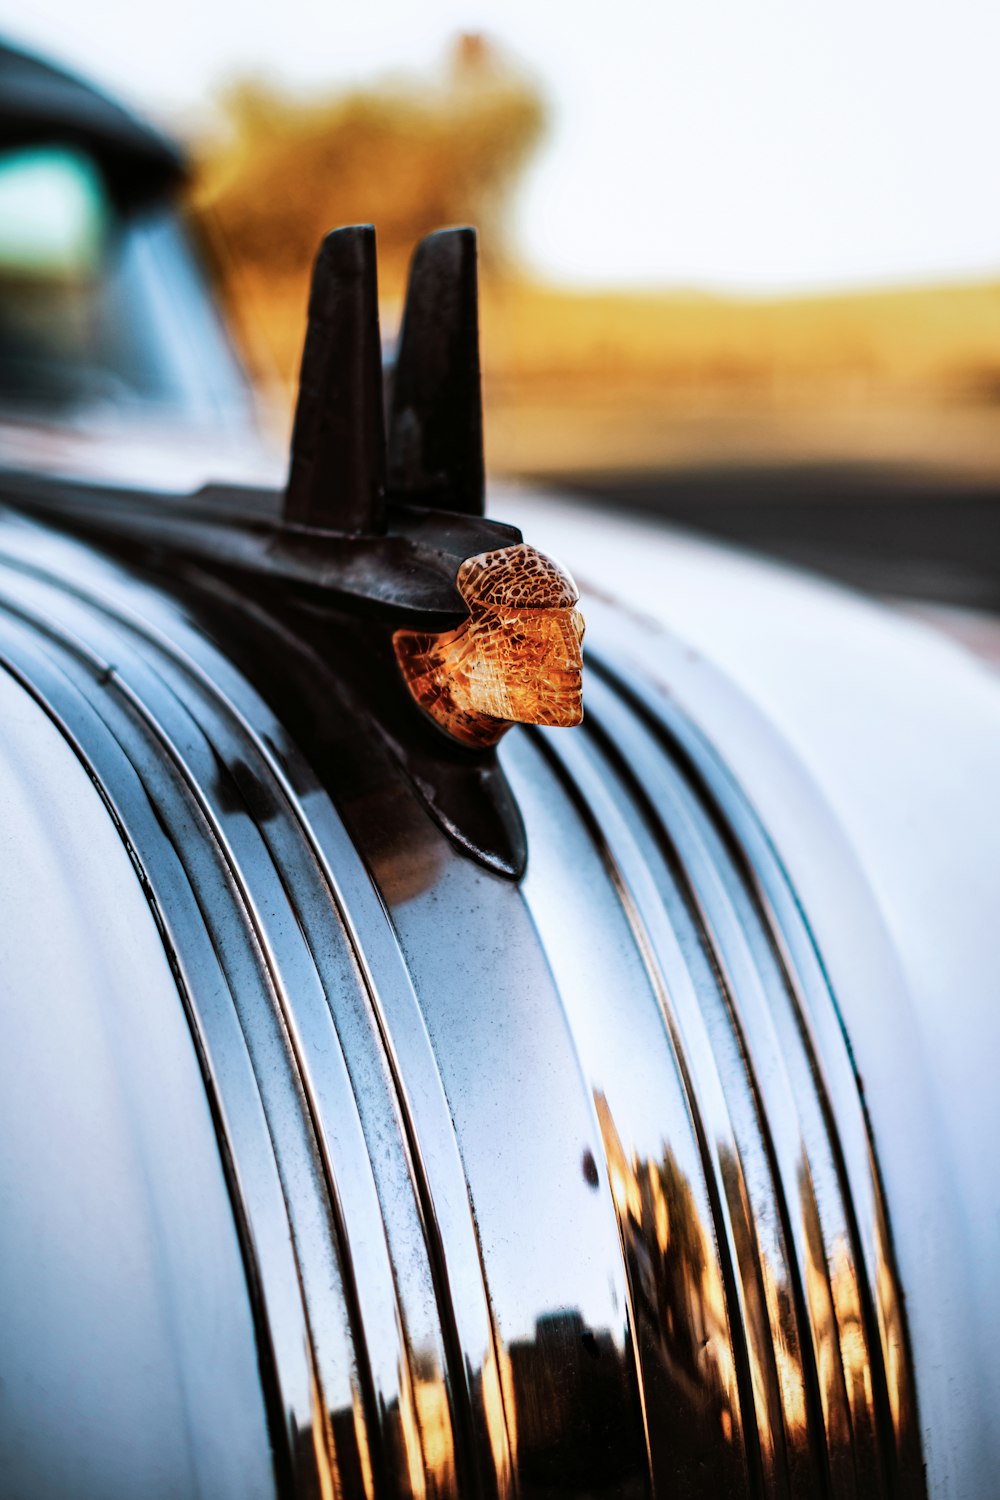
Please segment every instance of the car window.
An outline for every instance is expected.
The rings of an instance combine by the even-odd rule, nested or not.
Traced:
[[[175,213],[163,204],[127,210],[114,203],[98,167],[85,153],[67,147],[40,146],[0,152],[0,406],[43,410],[48,416],[112,405],[117,412],[162,413],[196,424],[215,423],[227,416],[247,417],[249,393]]]

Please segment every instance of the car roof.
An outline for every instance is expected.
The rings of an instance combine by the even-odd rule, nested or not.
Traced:
[[[96,157],[118,201],[130,202],[172,193],[187,173],[184,156],[178,145],[95,86],[55,64],[0,39],[0,148],[51,143],[78,145]]]

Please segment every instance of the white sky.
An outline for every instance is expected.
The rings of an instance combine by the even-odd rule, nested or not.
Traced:
[[[518,56],[543,82],[552,106],[552,129],[518,206],[518,241],[531,266],[546,274],[583,283],[640,283],[761,291],[1000,273],[1000,4],[995,0],[606,0],[272,0],[265,5],[246,0],[0,0],[0,31],[50,50],[180,131],[197,118],[214,83],[239,71],[264,72],[305,88],[434,66],[458,30],[484,30]]]

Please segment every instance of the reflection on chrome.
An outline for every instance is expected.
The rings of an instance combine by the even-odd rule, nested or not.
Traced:
[[[855,1428],[863,1421],[869,1421],[873,1397],[870,1366],[868,1359],[855,1266],[846,1239],[841,1236],[835,1242],[829,1264],[830,1279],[840,1338],[840,1355],[846,1383],[849,1404]]]
[[[517,1464],[516,1427],[516,1407],[510,1396],[512,1390],[509,1357],[502,1349],[499,1362],[491,1344],[479,1376],[482,1393],[482,1403],[499,1496],[503,1497],[511,1493],[513,1477]]]
[[[821,969],[772,853],[721,770],[716,782],[757,866],[728,840],[705,785],[677,764],[660,697],[641,699],[597,661],[582,736],[535,740],[560,789],[535,795],[537,771],[527,754],[510,755],[534,845],[526,886],[529,902],[550,953],[593,1094],[629,1286],[639,1392],[646,1415],[652,1473],[697,1473],[707,1451],[720,1464],[715,1489],[761,1486],[764,1493],[882,1493],[888,1471],[907,1472],[920,1492],[912,1410],[892,1385],[911,1382],[900,1321],[880,1280],[886,1239],[855,1219],[880,1201],[872,1160],[855,1149],[865,1138],[856,1085]],[[556,833],[579,875],[572,892],[560,888],[546,846]],[[639,955],[662,1020],[658,1036],[628,965],[629,947]],[[819,1021],[838,1085],[835,1097],[817,1061],[811,1016]],[[701,767],[706,752],[692,737],[683,749]],[[865,1241],[879,1245],[880,1262],[865,1262]],[[738,1458],[728,1474],[721,1467],[727,1445]],[[683,1109],[670,1092],[680,1078]],[[754,881],[767,877],[766,902]],[[577,809],[586,833],[573,829]]]
[[[409,1371],[405,1361],[399,1363],[400,1386],[402,1394],[399,1404],[400,1433],[410,1494],[414,1500],[424,1500],[428,1490],[425,1481],[425,1470],[426,1454],[422,1450],[417,1414],[414,1404],[414,1395],[409,1378]]]
[[[120,815],[177,943],[180,967],[213,976],[212,1002],[194,993],[191,1013],[233,1162],[261,1346],[270,1350],[274,1448],[285,1486],[326,1500],[611,1497],[922,1493],[902,1304],[862,1107],[835,1007],[797,906],[743,805],[696,743],[679,754],[670,709],[597,667],[582,734],[512,733],[503,754],[532,852],[522,883],[471,870],[385,756],[354,736],[349,714],[332,712],[322,749],[336,773],[337,807],[267,705],[172,600],[156,600],[70,542],[46,557],[32,528],[5,528],[0,646],[69,727],[95,783]],[[218,831],[203,847],[186,840],[194,810]],[[325,666],[306,653],[296,668],[331,689]],[[53,586],[60,567],[73,590]]]
[[[496,1468],[496,1494],[600,1491],[627,1500],[637,1500],[645,1488],[629,1457],[635,1418],[632,1383],[627,1364],[610,1330],[590,1328],[579,1309],[558,1309],[538,1317],[532,1338],[517,1339],[495,1359],[491,1354],[471,1381],[482,1393]],[[437,1500],[457,1494],[449,1401],[444,1381],[420,1376],[421,1360],[415,1359],[415,1405],[420,1431],[413,1448],[405,1437],[405,1469],[395,1468],[393,1492]],[[328,1422],[319,1404],[314,1414],[313,1434],[322,1500],[338,1500],[344,1496],[371,1500],[375,1487],[363,1425],[352,1407],[335,1413]],[[382,1413],[383,1438],[406,1427],[398,1399]],[[386,1441],[387,1458],[395,1443]],[[507,1438],[513,1463],[507,1459]]]
[[[885,1363],[888,1395],[893,1431],[897,1433],[912,1431],[916,1420],[912,1393],[910,1368],[901,1298],[888,1251],[886,1222],[880,1203],[877,1224],[877,1267],[876,1276],[879,1329]]]
[[[661,1161],[640,1160],[635,1154],[627,1158],[604,1094],[597,1092],[595,1102],[608,1164],[609,1179],[626,1257],[630,1267],[635,1316],[653,1327],[662,1369],[689,1403],[710,1416],[722,1441],[731,1442],[738,1417],[738,1398],[725,1295],[715,1250],[699,1216],[691,1188],[668,1146]]]
[[[312,1425],[311,1432],[315,1467],[322,1500],[336,1500],[344,1492],[338,1476],[332,1423],[321,1396],[314,1367],[311,1382],[312,1404]]]
[[[793,1447],[805,1439],[807,1417],[803,1368],[795,1326],[790,1287],[785,1282],[779,1287],[769,1258],[762,1254],[760,1262],[767,1311],[781,1396],[781,1408],[787,1442]]]
[[[420,1430],[427,1493],[434,1498],[456,1494],[456,1479],[451,1419],[446,1384],[433,1366],[424,1373],[425,1361],[415,1359],[414,1389],[415,1405]]]
[[[546,1314],[537,1321],[534,1338],[515,1341],[509,1348],[510,1382],[518,1440],[518,1470],[522,1486],[542,1492],[600,1490],[624,1495],[636,1486],[627,1468],[628,1435],[633,1419],[623,1361],[609,1330],[589,1330],[580,1311],[569,1309]]]

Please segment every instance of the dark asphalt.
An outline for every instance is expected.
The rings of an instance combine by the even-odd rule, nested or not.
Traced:
[[[812,569],[862,589],[903,598],[1000,612],[1000,486],[885,470],[813,467],[771,469],[674,471],[652,475],[560,476],[557,486],[596,504],[647,517],[656,516],[706,535],[721,538]]]

